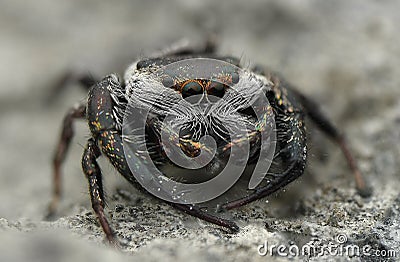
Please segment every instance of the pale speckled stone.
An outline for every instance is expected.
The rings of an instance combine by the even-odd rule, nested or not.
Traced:
[[[61,3],[48,0],[23,2],[5,0],[0,3],[0,28],[2,32],[0,44],[0,166],[1,170],[0,199],[0,261],[71,261],[88,260],[105,261],[158,260],[173,261],[189,260],[198,261],[288,261],[284,256],[262,257],[257,254],[257,247],[264,242],[282,244],[292,243],[303,245],[316,237],[319,245],[328,244],[341,234],[346,234],[349,244],[397,251],[400,257],[399,185],[400,133],[400,35],[398,31],[400,1],[318,1],[239,1],[174,1],[170,4],[162,4],[155,1],[65,1]],[[88,71],[99,76],[123,70],[134,58],[146,56],[185,37],[196,44],[211,30],[219,34],[220,52],[241,57],[244,63],[260,63],[280,72],[301,90],[319,101],[324,111],[346,134],[364,173],[374,187],[374,195],[367,200],[357,196],[350,173],[339,150],[310,124],[309,161],[305,175],[277,195],[230,213],[242,230],[237,234],[230,234],[221,229],[175,210],[159,201],[137,193],[122,180],[105,160],[101,159],[109,200],[108,215],[123,244],[123,252],[117,252],[104,245],[103,235],[90,208],[86,182],[80,168],[80,159],[88,132],[85,123],[76,124],[77,136],[74,140],[64,170],[64,198],[60,208],[60,218],[53,222],[41,221],[50,196],[51,157],[64,113],[70,105],[85,99],[85,91],[71,85],[53,105],[44,106],[44,99],[53,82],[67,69]],[[128,190],[131,200],[126,200],[115,192],[117,187]],[[325,255],[324,259],[343,260],[349,258]],[[361,259],[375,261],[370,256]],[[349,259],[359,261],[358,256]]]

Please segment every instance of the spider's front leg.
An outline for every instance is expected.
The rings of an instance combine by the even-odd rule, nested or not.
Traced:
[[[51,218],[54,214],[60,198],[61,192],[61,166],[69,149],[70,143],[74,134],[73,123],[75,119],[87,117],[93,138],[89,139],[82,158],[82,168],[88,180],[92,206],[109,241],[114,244],[116,243],[112,230],[104,214],[105,201],[102,183],[102,175],[96,159],[101,155],[100,148],[108,153],[102,141],[112,141],[112,134],[117,132],[115,129],[115,122],[112,114],[113,102],[108,90],[112,82],[113,78],[108,77],[91,88],[87,105],[82,103],[70,109],[64,118],[61,136],[53,159],[54,169],[54,181],[53,198],[49,207],[49,211],[46,217]],[[114,165],[116,163],[114,155],[106,154]],[[122,143],[116,143],[117,150],[122,147]],[[122,170],[118,170],[122,173]]]
[[[304,171],[306,163],[307,151],[303,113],[296,111],[290,113],[282,106],[279,106],[272,97],[270,101],[271,106],[275,109],[276,115],[275,119],[278,139],[274,156],[273,163],[279,159],[285,169],[278,173],[267,173],[270,177],[270,182],[266,185],[255,189],[252,193],[247,196],[227,203],[221,206],[221,210],[228,210],[240,207],[257,200],[272,194],[281,189],[302,175]]]
[[[110,161],[120,174],[124,176],[131,184],[135,185],[139,189],[143,189],[135,179],[128,165],[126,158],[124,154],[123,143],[120,132],[116,130],[116,123],[112,111],[114,103],[110,94],[110,90],[121,89],[121,87],[116,76],[112,75],[105,78],[95,86],[91,90],[89,94],[87,116],[91,132],[94,140],[90,139],[82,161],[82,165],[85,173],[89,181],[89,187],[93,208],[109,241],[114,241],[112,230],[104,215],[104,198],[101,180],[101,174],[97,164],[96,159],[100,154],[100,150]],[[234,223],[228,220],[214,216],[200,210],[198,207],[185,204],[169,203],[172,206],[188,214],[193,216],[220,226],[226,227],[232,231],[238,231],[238,226]],[[137,169],[132,171],[145,175],[146,172],[150,172],[145,166],[141,164],[141,160],[135,155],[130,155],[130,160],[136,162]]]
[[[129,172],[129,169],[123,154],[123,146],[122,141],[116,129],[116,121],[113,112],[114,102],[109,90],[121,88],[117,76],[111,74],[95,85],[89,92],[89,94],[86,114],[90,130],[93,137],[89,139],[82,158],[82,168],[88,180],[92,207],[108,240],[112,244],[116,244],[114,233],[104,213],[105,201],[103,188],[101,171],[97,162],[97,158],[103,153],[110,161],[117,170],[126,178],[131,181],[132,177]]]
[[[89,139],[82,158],[82,167],[85,174],[88,180],[89,186],[89,191],[91,199],[92,207],[96,214],[109,242],[116,245],[114,234],[110,226],[104,213],[105,202],[102,181],[102,175],[98,164],[96,159],[101,155],[100,150],[93,139]]]

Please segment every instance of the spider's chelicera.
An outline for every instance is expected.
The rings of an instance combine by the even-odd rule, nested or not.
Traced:
[[[242,68],[238,59],[217,55],[210,46],[203,50],[177,50],[159,57],[144,59],[133,64],[126,70],[123,82],[114,73],[91,85],[87,101],[71,109],[66,115],[60,140],[54,158],[54,189],[53,200],[50,206],[50,213],[54,213],[61,193],[61,166],[73,135],[73,119],[86,118],[91,132],[82,159],[82,168],[88,180],[92,206],[109,241],[114,242],[115,238],[104,212],[105,203],[101,171],[96,159],[101,155],[106,156],[119,173],[131,184],[164,200],[174,207],[196,217],[234,231],[240,228],[232,221],[204,211],[198,203],[216,201],[220,211],[239,207],[267,196],[282,188],[303,174],[307,157],[305,117],[309,117],[317,126],[340,146],[355,176],[357,188],[361,194],[366,196],[369,192],[343,137],[320,111],[315,103],[294,89],[280,78],[258,66],[251,69]],[[243,180],[247,181],[244,189],[240,188],[232,194],[228,194],[242,185]],[[83,77],[80,82],[88,84],[87,78]]]

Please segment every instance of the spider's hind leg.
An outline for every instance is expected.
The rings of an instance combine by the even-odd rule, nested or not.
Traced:
[[[322,112],[317,104],[311,99],[302,94],[298,90],[293,90],[296,94],[310,119],[330,138],[338,144],[342,151],[346,159],[348,164],[352,171],[354,176],[358,193],[363,197],[369,197],[372,193],[372,188],[368,186],[358,167],[356,160],[353,155],[344,136],[331,122]]]

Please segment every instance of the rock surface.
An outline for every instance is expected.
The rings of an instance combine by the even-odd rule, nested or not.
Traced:
[[[48,0],[40,0],[35,2],[1,1],[0,26],[2,33],[0,44],[0,109],[0,163],[1,171],[0,200],[0,261],[71,261],[87,259],[101,261],[159,260],[230,261],[273,261],[304,260],[307,256],[288,257],[277,254],[258,255],[258,245],[303,246],[311,241],[317,246],[342,243],[343,253],[322,255],[326,259],[359,261],[396,260],[391,252],[397,252],[397,260],[400,255],[400,195],[398,189],[400,164],[400,66],[399,1],[394,1],[269,1],[174,1],[168,4],[154,1],[67,1],[60,3]],[[276,195],[234,211],[230,214],[242,229],[239,233],[233,234],[177,211],[155,199],[134,191],[110,166],[105,159],[101,159],[108,196],[107,213],[122,242],[122,253],[104,245],[102,232],[91,210],[86,183],[80,167],[81,152],[89,133],[84,122],[76,125],[76,134],[64,168],[64,196],[58,219],[52,222],[42,220],[51,192],[51,160],[64,112],[77,101],[85,100],[86,93],[73,84],[49,105],[45,102],[52,85],[67,70],[89,72],[99,77],[114,71],[122,74],[124,68],[136,58],[145,56],[185,38],[194,43],[200,43],[211,31],[218,35],[220,53],[240,56],[245,63],[260,63],[278,71],[301,91],[319,101],[324,111],[346,134],[363,172],[375,190],[372,197],[364,199],[357,195],[350,172],[339,149],[310,124],[308,128],[310,153],[307,170],[303,177]],[[354,246],[377,255],[373,250],[380,250],[380,256],[350,255],[346,250]],[[318,260],[317,254],[312,254],[310,260]]]

